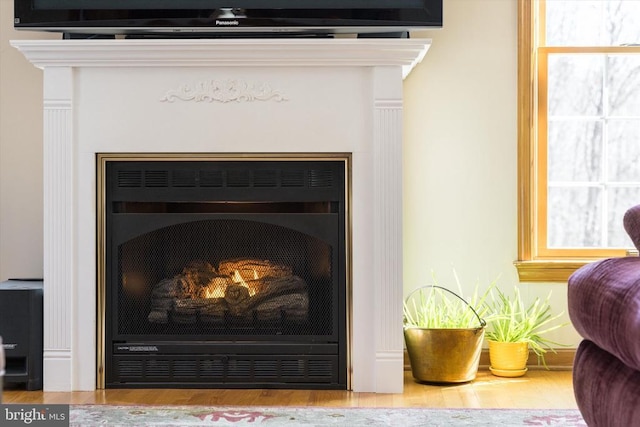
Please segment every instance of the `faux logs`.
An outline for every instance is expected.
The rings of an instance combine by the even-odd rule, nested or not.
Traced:
[[[294,275],[289,267],[273,263],[267,260],[247,259],[233,259],[220,262],[217,271],[211,264],[201,261],[195,261],[186,266],[181,273],[171,278],[164,279],[154,286],[151,296],[151,308],[148,318],[149,323],[166,324],[171,322],[179,324],[193,324],[199,321],[206,324],[222,325],[227,321],[238,322],[287,320],[288,321],[303,321],[307,318],[309,301],[306,281]]]

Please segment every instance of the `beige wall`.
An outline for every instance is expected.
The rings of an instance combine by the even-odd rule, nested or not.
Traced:
[[[444,0],[444,29],[425,31],[412,35],[431,38],[433,43],[424,60],[405,81],[404,216],[405,293],[429,282],[433,271],[442,284],[456,287],[452,269],[456,270],[466,294],[472,294],[477,282],[482,289],[499,276],[498,284],[508,291],[519,282],[513,262],[517,255],[517,0]],[[521,292],[528,301],[538,296],[544,299],[551,290],[553,309],[558,312],[567,310],[566,283],[556,284],[520,284]],[[580,339],[571,326],[553,333],[551,338],[575,347]]]
[[[42,72],[34,67],[15,49],[8,44],[11,39],[43,38],[60,37],[55,35],[26,32],[14,32],[13,27],[13,0],[0,0],[0,279],[19,277],[42,277],[43,266],[42,231],[43,202],[42,177]]]
[[[452,266],[458,272],[466,292],[471,292],[478,281],[483,286],[500,275],[499,283],[505,288],[517,283],[517,275],[513,263],[517,256],[517,219],[516,62],[517,2],[513,0],[444,0],[445,29],[416,33],[412,36],[433,38],[433,44],[425,59],[405,81],[405,293],[428,282],[433,270],[443,284],[452,285]],[[13,31],[12,26],[13,0],[0,0],[0,278],[42,276],[42,142],[41,72],[33,67],[7,42],[11,39],[34,38],[58,38],[59,35]],[[523,292],[529,299],[553,291],[554,308],[566,311],[566,284],[523,284]],[[552,338],[574,345],[580,339],[572,328],[566,328]]]

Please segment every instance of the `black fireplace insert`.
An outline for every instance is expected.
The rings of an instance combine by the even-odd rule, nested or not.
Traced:
[[[116,160],[105,163],[105,387],[110,388],[280,388],[347,389],[347,299],[346,162],[342,160],[258,160],[183,161]]]

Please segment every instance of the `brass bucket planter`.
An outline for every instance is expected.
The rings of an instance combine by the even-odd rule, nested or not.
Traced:
[[[472,381],[476,377],[478,369],[486,323],[478,314],[475,309],[457,294],[443,287],[433,285],[427,287],[441,289],[460,299],[473,313],[479,321],[479,326],[475,328],[462,328],[458,329],[440,328],[424,328],[413,326],[404,326],[404,336],[413,376],[418,382],[439,383],[462,383]],[[407,297],[408,302],[414,292],[423,288],[418,288]]]
[[[447,383],[458,383],[472,381],[476,376],[478,369],[484,334],[484,327],[473,329],[430,329],[410,327],[404,329],[404,335],[411,366],[413,377],[420,382]]]

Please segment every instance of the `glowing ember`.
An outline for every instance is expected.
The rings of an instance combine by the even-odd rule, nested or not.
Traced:
[[[227,286],[230,282],[230,279],[227,277],[222,277],[218,276],[211,279],[203,289],[201,293],[201,297],[209,299],[214,298],[224,298],[226,292]]]
[[[204,297],[207,298],[223,298],[225,294],[226,286],[223,287],[218,285],[217,286],[209,287],[205,290],[205,294]]]

